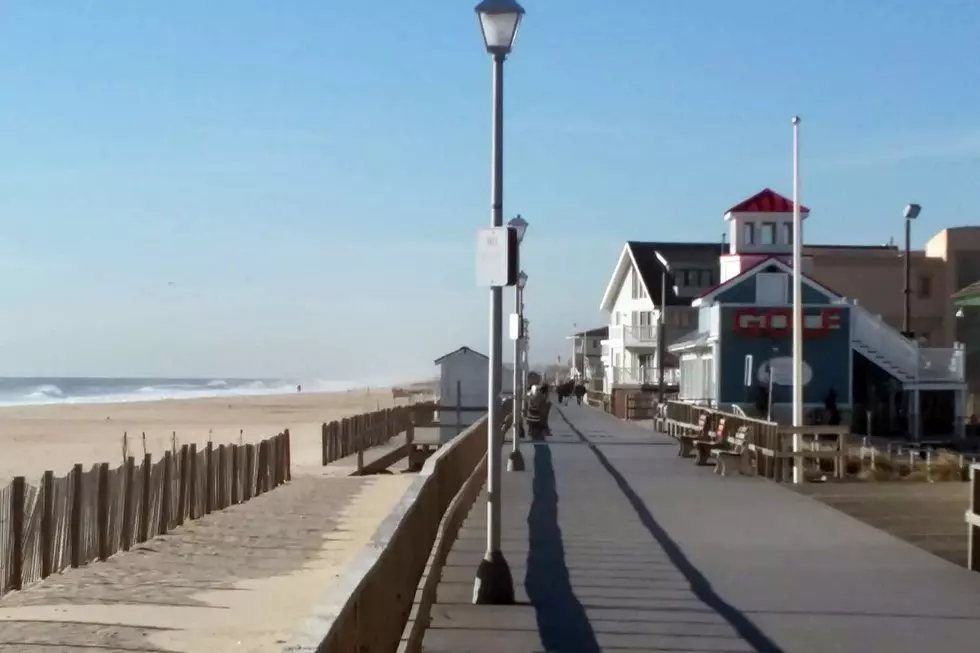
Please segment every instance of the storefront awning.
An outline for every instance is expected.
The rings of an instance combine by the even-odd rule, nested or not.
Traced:
[[[965,287],[952,295],[953,303],[958,306],[980,306],[980,282],[976,282]]]

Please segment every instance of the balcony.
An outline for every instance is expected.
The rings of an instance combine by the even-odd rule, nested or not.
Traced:
[[[629,326],[622,325],[610,328],[610,340],[620,340],[625,348],[656,348],[657,344],[657,337],[658,325],[649,325]]]
[[[619,367],[617,368],[612,368],[612,383],[622,385],[656,385],[659,383],[657,367],[645,367],[633,368]],[[677,368],[664,368],[664,383],[668,386],[675,386],[679,385],[680,379],[680,370]]]

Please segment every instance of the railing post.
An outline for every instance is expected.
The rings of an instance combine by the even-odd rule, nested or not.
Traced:
[[[968,569],[975,571],[980,571],[980,523],[978,515],[980,508],[980,472],[980,465],[973,464],[971,468],[970,477],[970,505],[968,517]]]
[[[26,524],[25,515],[26,481],[25,476],[14,477],[11,487],[9,512],[11,522],[10,561],[8,584],[12,590],[22,590]]]

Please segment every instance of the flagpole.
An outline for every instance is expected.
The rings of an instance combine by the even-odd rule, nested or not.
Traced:
[[[801,271],[802,233],[802,221],[800,196],[799,149],[799,132],[800,120],[799,116],[794,116],[792,121],[793,127],[793,247],[792,252],[793,296],[792,361],[793,365],[792,406],[794,428],[803,426],[803,316]],[[794,455],[793,462],[793,484],[803,483],[803,473],[801,453],[802,447],[802,435],[794,430],[792,446]]]

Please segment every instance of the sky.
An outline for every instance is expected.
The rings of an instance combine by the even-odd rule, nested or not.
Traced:
[[[490,64],[470,1],[193,0],[48,2],[0,0],[0,293],[5,319],[0,322],[0,375],[279,377],[329,380],[400,379],[433,374],[432,360],[462,345],[487,352],[488,292],[475,286],[475,235],[490,219]],[[520,213],[530,224],[522,253],[533,360],[551,362],[569,349],[566,334],[606,322],[597,307],[625,240],[720,240],[725,209],[765,187],[791,194],[791,116],[801,115],[801,200],[811,209],[806,240],[813,243],[882,244],[900,236],[902,207],[913,200],[924,207],[913,233],[916,246],[944,227],[976,223],[980,186],[979,3],[974,0],[662,1],[652,0],[525,0],[526,16],[505,72],[505,217]]]

